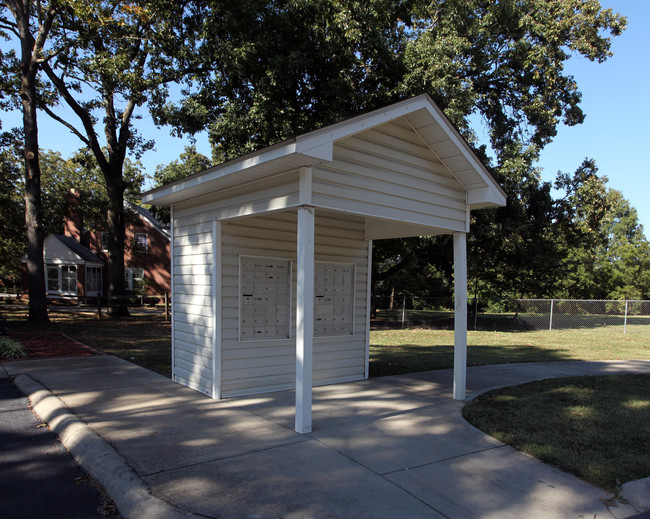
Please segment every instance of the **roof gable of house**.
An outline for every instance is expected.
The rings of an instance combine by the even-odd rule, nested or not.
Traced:
[[[68,262],[76,264],[81,264],[86,263],[99,265],[103,265],[104,261],[89,249],[73,238],[60,234],[53,234],[46,237],[44,241],[44,251],[45,261],[57,263]]]
[[[410,139],[415,139],[433,162],[465,191],[467,204],[470,209],[505,205],[505,194],[465,141],[428,95],[423,95],[310,132],[214,167],[186,178],[148,192],[143,195],[143,201],[160,205],[170,205],[197,197],[211,191],[228,188],[267,177],[274,174],[307,165],[332,162],[335,145],[353,138],[358,134],[372,132],[389,123],[403,126]]]
[[[124,208],[136,214],[140,218],[147,223],[169,241],[171,238],[170,231],[168,227],[164,225],[145,208],[134,204],[125,200],[124,204]]]

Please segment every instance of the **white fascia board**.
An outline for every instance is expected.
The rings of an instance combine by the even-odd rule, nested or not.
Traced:
[[[476,209],[506,206],[506,195],[501,189],[496,190],[491,186],[482,188],[469,190],[467,194],[467,203],[470,209]]]
[[[296,153],[296,143],[294,139],[271,147],[219,165],[186,178],[141,194],[143,203],[163,205],[169,205],[178,201],[174,195],[178,195],[182,192],[236,173],[244,170],[253,168],[258,165]],[[174,201],[168,198],[173,197]]]

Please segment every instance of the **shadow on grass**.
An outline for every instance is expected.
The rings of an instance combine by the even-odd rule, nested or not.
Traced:
[[[371,377],[453,368],[454,350],[453,345],[439,345],[425,346],[410,344],[396,346],[390,345],[373,345],[370,349],[369,372]],[[544,348],[528,345],[511,345],[505,346],[483,345],[473,345],[467,347],[467,366],[513,363],[561,361],[575,359],[564,350],[552,348]]]
[[[489,392],[466,404],[462,414],[468,421],[491,436],[528,453],[547,463],[557,466],[611,492],[615,492],[620,483],[650,476],[650,445],[647,440],[647,425],[650,421],[650,374],[602,376],[574,377],[539,381]]]
[[[171,377],[171,333],[170,324],[164,320],[164,314],[137,314],[117,320],[109,319],[98,319],[92,308],[85,312],[62,312],[50,307],[50,323],[36,325],[26,320],[26,310],[18,308],[13,310],[3,309],[10,332],[25,333],[32,335],[42,335],[45,341],[49,333],[62,333],[98,351],[119,357],[167,377]]]

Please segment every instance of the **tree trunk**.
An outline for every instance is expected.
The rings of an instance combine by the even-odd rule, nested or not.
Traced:
[[[118,173],[111,171],[112,179],[107,178],[107,185],[110,202],[110,207],[108,211],[108,224],[109,240],[107,269],[108,279],[109,315],[114,318],[119,318],[129,316],[128,308],[126,299],[125,282],[124,252],[125,240],[124,201],[124,190],[122,186],[121,167]]]
[[[41,176],[39,160],[37,119],[36,110],[36,75],[34,70],[35,64],[23,64],[23,69],[21,91],[21,96],[23,108],[23,119],[25,151],[25,219],[27,235],[27,258],[29,309],[29,320],[37,322],[49,322],[47,307],[43,250],[43,219],[41,197]]]

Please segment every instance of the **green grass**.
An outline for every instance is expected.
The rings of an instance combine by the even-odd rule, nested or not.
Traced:
[[[622,327],[614,326],[600,328],[524,331],[468,331],[468,366],[523,362],[584,360],[650,359],[650,325],[629,325],[627,334],[623,334]],[[41,327],[42,331],[60,331],[98,350],[120,357],[167,376],[171,374],[170,326],[161,315],[144,314],[136,309],[132,309],[132,317],[122,320],[97,319],[94,309],[90,308],[84,313],[71,313],[63,310],[50,312],[51,325]],[[370,376],[398,374],[453,367],[453,330],[447,326],[442,329],[426,329],[422,328],[370,331]],[[10,327],[34,332],[33,326],[26,322],[27,307],[3,309]],[[490,321],[484,320],[492,328],[501,329],[509,318],[495,315]],[[448,323],[449,314],[439,313],[440,324]]]
[[[468,331],[468,366],[504,363],[579,360],[650,359],[650,326],[639,326],[629,326],[625,335],[621,327],[611,327],[596,329],[567,329],[550,331],[546,330],[519,332],[491,331]],[[453,330],[441,329],[373,330],[370,335],[370,376],[380,376],[453,367],[453,353],[454,335]]]
[[[503,442],[532,455],[544,462],[558,467],[611,492],[615,492],[621,483],[650,476],[650,375],[621,375],[590,377],[575,377],[540,381],[489,392],[466,404],[462,414],[473,425]]]
[[[61,332],[95,349],[130,361],[167,377],[171,377],[171,351],[170,324],[164,321],[164,316],[160,314],[145,314],[135,309],[131,311],[132,316],[118,320],[106,319],[98,320],[94,310],[89,308],[87,312],[75,313],[54,310],[49,312],[51,324],[35,326],[25,320],[27,316],[27,308],[3,309],[10,330],[35,333]]]

